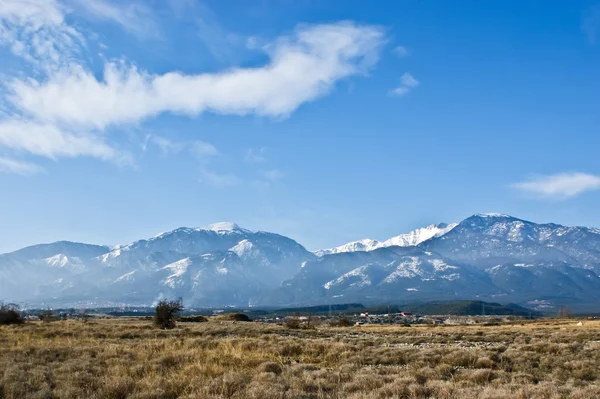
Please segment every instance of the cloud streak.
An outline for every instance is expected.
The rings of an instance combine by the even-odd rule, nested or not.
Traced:
[[[600,190],[600,176],[583,173],[563,173],[559,174],[535,177],[526,181],[513,184],[512,187],[526,193],[533,194],[541,197],[562,199],[574,197],[590,191]]]
[[[95,0],[91,1],[85,0],[76,0],[73,3],[86,17],[111,22],[141,38],[148,37],[155,37],[160,36],[160,30],[153,17],[152,12],[147,6],[140,2],[114,2],[103,0]]]
[[[401,58],[409,55],[409,51],[408,50],[405,46],[396,46],[393,50],[393,52],[396,56]]]
[[[391,90],[391,95],[402,96],[406,94],[411,90],[419,86],[420,82],[410,73],[404,73],[401,78],[401,82],[399,86]]]
[[[240,179],[232,173],[221,173],[210,171],[204,168],[200,168],[200,182],[216,187],[221,188],[229,187],[237,185],[240,183]]]
[[[31,175],[43,172],[43,169],[37,165],[8,158],[0,157],[0,172],[7,173],[12,173],[20,175]]]

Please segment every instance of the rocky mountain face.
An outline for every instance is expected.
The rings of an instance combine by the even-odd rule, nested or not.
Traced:
[[[161,297],[183,297],[186,303],[195,306],[276,306],[354,302],[379,304],[421,300],[477,299],[519,303],[536,307],[600,303],[600,230],[583,227],[567,227],[554,224],[538,224],[501,214],[473,215],[457,224],[434,225],[384,241],[362,240],[331,249],[312,253],[293,240],[277,234],[251,231],[230,223],[222,223],[199,229],[183,228],[114,248],[66,242],[32,246],[0,256],[0,299],[40,305],[62,304],[101,305],[121,303],[132,304],[149,304]]]
[[[13,301],[25,301],[35,303],[71,303],[105,304],[112,303],[148,304],[162,297],[183,297],[187,302],[205,306],[248,306],[249,300],[279,286],[281,282],[294,276],[303,262],[314,260],[316,256],[294,241],[278,234],[250,231],[230,223],[222,223],[199,229],[181,228],[144,240],[113,248],[62,242],[26,248],[12,253],[0,255],[0,296]]]

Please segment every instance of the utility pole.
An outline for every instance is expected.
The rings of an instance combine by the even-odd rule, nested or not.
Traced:
[[[485,304],[486,303],[482,302],[482,316],[485,316]]]

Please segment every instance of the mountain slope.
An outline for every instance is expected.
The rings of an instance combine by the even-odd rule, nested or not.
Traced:
[[[220,223],[203,228],[179,228],[153,237],[110,249],[105,247],[63,242],[28,248],[0,256],[0,292],[12,300],[41,302],[52,301],[149,303],[162,296],[181,296],[203,305],[233,304],[246,306],[253,297],[278,286],[281,282],[294,276],[299,270],[302,262],[314,259],[315,255],[293,240],[277,234],[251,231],[230,223]],[[190,267],[180,267],[188,261]],[[228,273],[218,273],[226,269]],[[28,287],[25,291],[19,287]]]
[[[439,253],[447,258],[471,264],[476,267],[483,268],[506,263],[545,263],[562,262],[572,266],[594,270],[597,275],[600,271],[600,230],[578,227],[567,227],[555,224],[538,224],[501,214],[474,215],[461,222],[453,229],[442,236],[433,238],[420,244],[422,248]]]
[[[359,298],[366,303],[386,302],[411,299],[468,298],[493,292],[497,289],[489,282],[486,275],[461,264],[450,262],[437,254],[425,251],[417,247],[388,247],[366,252],[354,252],[326,255],[312,262],[306,263],[298,275],[282,284],[282,287],[262,298],[260,304],[275,303],[285,305],[354,301]]]
[[[600,230],[583,227],[568,227],[550,223],[538,224],[502,214],[483,214],[470,217],[457,224],[428,226],[383,242],[364,240],[313,255],[292,239],[274,233],[249,231],[232,223],[220,223],[203,228],[181,228],[113,248],[64,241],[33,246],[0,256],[0,299],[43,305],[92,305],[121,303],[147,305],[163,297],[183,297],[187,305],[198,306],[298,305],[350,302],[374,304],[424,300],[485,300],[556,306],[562,304],[600,306]]]

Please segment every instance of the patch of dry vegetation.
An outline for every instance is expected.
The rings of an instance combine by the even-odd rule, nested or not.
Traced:
[[[321,325],[314,329],[292,329],[263,323],[235,323],[212,320],[202,323],[183,323],[171,330],[155,330],[149,321],[129,319],[114,320],[64,321],[48,324],[37,322],[0,327],[0,398],[289,398],[544,398],[600,398],[600,322],[587,322],[580,328],[572,320],[564,323],[541,322],[523,325],[434,327],[332,327]]]

